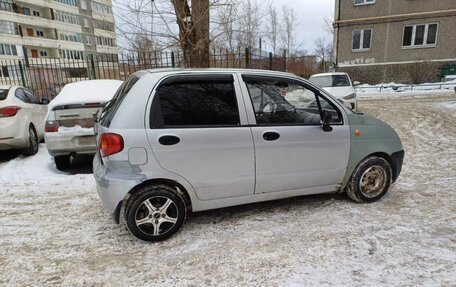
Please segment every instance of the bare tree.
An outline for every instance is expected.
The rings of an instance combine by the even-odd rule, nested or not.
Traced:
[[[238,5],[239,3],[235,0],[230,0],[215,6],[214,13],[213,12],[214,17],[211,21],[211,24],[214,26],[211,31],[211,43],[214,47],[225,48],[232,50],[236,47],[236,35],[238,32],[237,28],[238,24]]]
[[[318,59],[320,63],[321,70],[324,71],[328,71],[332,57],[333,49],[332,41],[328,41],[324,38],[318,38],[315,42],[316,47],[314,52]]]
[[[255,0],[244,0],[239,7],[237,30],[238,30],[237,37],[238,46],[247,47],[254,47],[260,34],[261,20],[265,15],[266,11],[263,5],[261,5]]]
[[[296,20],[296,16],[294,12],[293,8],[290,8],[285,5],[282,6],[283,20],[282,29],[281,33],[282,45],[283,49],[287,51],[288,55],[292,54],[294,50],[295,34],[295,28],[297,23]]]
[[[279,28],[278,17],[278,13],[276,8],[272,5],[270,5],[268,11],[269,16],[268,18],[268,22],[269,22],[267,34],[272,46],[272,50],[275,55],[277,51],[278,39]]]

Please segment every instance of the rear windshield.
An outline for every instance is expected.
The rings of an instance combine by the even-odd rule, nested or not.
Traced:
[[[0,101],[5,100],[8,94],[8,90],[6,89],[0,89]]]
[[[347,76],[345,75],[329,75],[327,76],[321,76],[311,77],[309,80],[313,83],[321,87],[337,87],[350,86],[350,82]]]
[[[106,105],[102,110],[100,117],[100,124],[108,128],[117,110],[125,97],[134,85],[140,78],[136,75],[131,75],[119,88],[112,99]]]

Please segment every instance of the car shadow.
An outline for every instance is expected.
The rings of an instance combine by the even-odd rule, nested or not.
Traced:
[[[0,151],[0,164],[11,160],[16,158],[17,157],[21,154],[19,151],[15,150],[3,150],[5,151]]]
[[[67,172],[74,175],[75,174],[92,174],[93,172],[92,163],[94,155],[77,155],[72,157],[70,167],[67,169],[61,171]]]

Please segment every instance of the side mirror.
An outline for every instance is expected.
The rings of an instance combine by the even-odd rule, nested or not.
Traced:
[[[361,83],[358,81],[354,81],[353,84],[355,86],[359,86]]]
[[[51,101],[47,98],[42,98],[41,103],[41,104],[46,105],[48,105],[50,102]]]
[[[323,121],[322,127],[323,131],[328,132],[330,132],[334,129],[331,126],[332,116],[330,112],[324,109],[323,116],[322,123]]]

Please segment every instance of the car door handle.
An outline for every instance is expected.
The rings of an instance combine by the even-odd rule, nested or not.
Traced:
[[[272,141],[276,140],[280,138],[280,134],[276,132],[265,132],[263,135],[263,139],[267,141]]]
[[[168,135],[164,135],[166,136],[161,136],[159,139],[159,143],[163,145],[174,145],[180,142],[180,138],[176,136]]]

